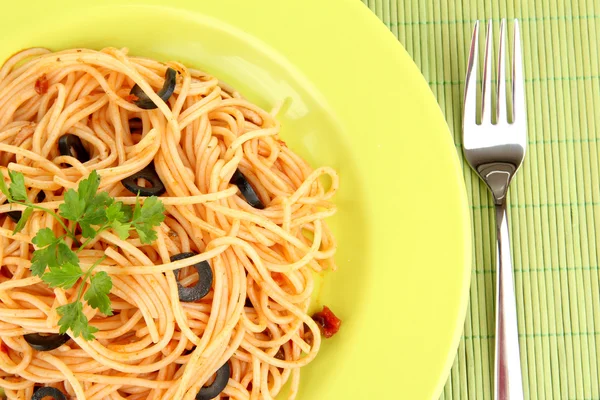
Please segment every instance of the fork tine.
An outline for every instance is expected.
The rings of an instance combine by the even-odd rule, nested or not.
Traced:
[[[500,118],[506,118],[507,99],[506,90],[506,66],[504,60],[506,52],[505,35],[506,37],[506,20],[502,18],[500,28],[500,39],[497,68],[497,93],[496,116],[496,122],[500,121]]]
[[[479,22],[476,21],[472,37],[467,67],[467,72],[465,85],[465,89],[463,111],[463,127],[465,123],[476,123],[477,108],[476,104],[477,100],[477,73],[478,51],[478,44]]]
[[[514,19],[514,26],[513,60],[512,71],[512,95],[513,103],[512,120],[513,124],[518,118],[523,118],[525,115],[525,103],[524,84],[523,67],[520,32],[518,20]]]
[[[482,95],[481,122],[484,123],[485,119],[486,111],[491,109],[492,96],[491,75],[492,64],[490,60],[493,53],[492,36],[492,20],[490,19],[487,24],[485,48],[484,65],[484,71],[482,91]]]

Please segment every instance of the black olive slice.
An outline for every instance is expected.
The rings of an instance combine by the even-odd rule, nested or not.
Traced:
[[[196,346],[193,346],[192,348],[188,350],[189,349],[185,349],[182,353],[183,356],[189,355],[189,354],[193,353],[193,352],[196,348]]]
[[[88,152],[83,145],[81,140],[78,136],[71,134],[65,134],[59,138],[58,143],[60,154],[64,156],[71,156],[84,163],[90,160],[90,157]]]
[[[197,400],[208,400],[212,399],[216,397],[224,390],[227,385],[231,372],[230,368],[229,363],[226,363],[217,371],[215,379],[211,385],[201,388],[195,398]]]
[[[18,223],[22,215],[22,212],[20,211],[11,211],[6,213],[15,223]]]
[[[238,170],[236,170],[231,179],[230,182],[238,187],[242,195],[251,206],[258,209],[264,209],[265,207],[248,181],[244,175]]]
[[[67,400],[67,397],[58,389],[51,387],[41,387],[35,391],[30,400],[41,400],[47,397],[51,397],[57,400]]]
[[[187,302],[191,302],[199,300],[208,294],[212,285],[213,279],[213,274],[210,266],[207,261],[203,261],[193,266],[198,273],[199,277],[198,281],[194,287],[184,287],[179,282],[178,273],[174,273],[178,284],[178,292],[180,301]],[[190,252],[185,252],[170,257],[171,262],[176,261],[191,257],[196,255],[196,253]]]
[[[144,197],[155,196],[159,196],[166,192],[165,186],[156,172],[153,162],[151,163],[140,171],[122,180],[122,184],[132,193]],[[142,178],[150,183],[151,187],[142,187],[137,184],[137,180]]]
[[[166,103],[173,93],[175,89],[176,83],[176,71],[171,68],[167,68],[165,75],[165,81],[162,88],[156,94]],[[131,89],[130,94],[135,96],[138,98],[134,102],[137,106],[143,109],[156,109],[157,106],[136,83]]]
[[[129,125],[129,129],[131,134],[141,134],[143,131],[143,123],[141,119],[139,118],[132,118],[128,120]]]
[[[41,351],[49,351],[55,349],[59,347],[65,343],[70,340],[70,336],[66,334],[50,334],[44,335],[36,333],[23,335],[25,340],[34,350]]]

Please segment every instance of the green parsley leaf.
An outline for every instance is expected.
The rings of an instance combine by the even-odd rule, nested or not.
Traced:
[[[90,174],[87,179],[81,180],[78,186],[78,190],[77,191],[80,199],[84,201],[87,204],[91,203],[95,196],[98,190],[100,182],[100,177],[94,169]]]
[[[153,228],[159,225],[164,220],[165,216],[164,214],[165,210],[164,204],[155,196],[152,196],[145,199],[144,204],[140,206],[139,200],[136,202],[133,213],[132,220],[132,226],[137,232],[142,243],[149,244],[156,240],[157,235]]]
[[[73,287],[82,276],[83,272],[79,266],[70,262],[66,262],[59,267],[51,267],[49,271],[42,276],[42,280],[47,283],[51,287],[58,287],[66,289]]]
[[[54,261],[51,260],[55,259],[55,246],[51,245],[43,249],[39,249],[34,252],[32,257],[31,262],[30,270],[33,275],[37,276],[42,277],[48,265]]]
[[[80,223],[81,228],[83,237],[92,238],[96,236],[98,232],[98,231],[89,224],[85,223]]]
[[[53,231],[49,228],[43,228],[38,231],[36,235],[32,240],[33,244],[41,248],[49,245],[57,241]]]
[[[56,255],[58,240],[50,228],[43,228],[37,232],[36,236],[32,240],[33,244],[39,248],[33,252],[30,270],[33,275],[41,277],[44,273],[47,266],[52,265],[56,265]]]
[[[157,235],[155,231],[154,230],[150,228],[150,229],[145,226],[136,226],[135,228],[138,234],[140,239],[143,244],[150,244],[157,239]]]
[[[61,240],[41,250],[44,251],[50,252],[51,257],[48,260],[48,267],[57,267],[67,262],[78,263],[78,258],[74,252],[64,243],[65,242]]]
[[[82,200],[77,192],[72,189],[68,189],[64,196],[64,203],[59,206],[59,211],[61,216],[69,220],[77,222],[83,214],[86,206],[85,201]]]
[[[11,200],[10,192],[9,191],[5,179],[4,181],[4,177],[1,173],[0,176],[0,191],[5,195],[8,200]]]
[[[129,232],[131,229],[131,224],[127,221],[130,221],[132,217],[132,208],[123,204],[122,202],[113,202],[106,210],[107,222],[113,230],[119,237],[122,241],[129,237]]]
[[[31,267],[30,267],[32,274],[42,277],[46,268],[46,267],[57,268],[66,263],[78,264],[78,257],[64,242],[58,243],[58,242],[50,245],[45,248],[36,250],[33,254]]]
[[[114,202],[107,207],[106,212],[106,217],[108,222],[111,223],[115,221],[126,222],[128,219],[126,215],[126,210],[124,204],[121,202]]]
[[[121,210],[124,214],[124,216],[121,222],[131,222],[131,221],[133,218],[133,213],[134,207],[130,205],[122,205],[121,208]]]
[[[79,264],[79,260],[76,253],[67,246],[64,240],[60,239],[56,247],[57,254],[56,255],[56,264],[58,266],[68,263],[71,263],[77,265]],[[55,265],[54,264],[50,264],[51,267]]]
[[[16,201],[21,201],[23,202],[27,200],[27,192],[24,180],[24,177],[22,173],[9,170],[8,172],[11,182],[9,189],[9,193],[11,198]]]
[[[79,264],[78,258],[75,252],[68,247],[62,238],[56,238],[52,230],[48,228],[42,228],[31,241],[39,248],[33,252],[31,268],[32,274],[41,277],[44,273],[46,267],[57,267],[66,263]]]
[[[18,222],[13,231],[13,234],[21,232],[25,226],[29,218],[33,212],[33,208],[28,207],[22,212],[21,217]]]
[[[103,271],[101,271],[92,276],[90,280],[90,286],[85,293],[84,298],[88,303],[91,306],[98,309],[104,314],[108,316],[112,315],[111,301],[108,296],[112,287],[112,283],[111,279],[107,273]]]
[[[89,321],[83,312],[83,304],[79,301],[78,301],[64,305],[57,308],[57,312],[61,317],[58,323],[59,325],[59,332],[64,335],[70,328],[75,337],[80,336],[89,341],[95,338],[93,334],[98,331],[98,329],[89,325]]]
[[[106,224],[107,220],[106,211],[107,211],[107,207],[113,203],[113,199],[109,196],[107,192],[101,192],[96,195],[86,206],[85,210],[78,222],[82,230],[82,236],[90,238],[95,237],[98,231],[91,226],[100,226]]]
[[[106,215],[107,209],[114,201],[107,192],[99,192],[93,199],[87,203],[85,212],[82,219],[91,224],[96,225],[101,225],[107,221],[107,217]]]
[[[93,171],[88,178],[80,181],[77,191],[70,189],[65,193],[64,199],[64,203],[59,207],[60,215],[65,218],[78,223],[82,230],[82,235],[88,238],[92,238],[96,236],[99,231],[93,227],[104,225],[107,221],[106,212],[106,208],[111,205],[114,201],[106,192],[97,193],[100,181],[100,178],[96,171]]]
[[[129,232],[131,228],[131,224],[129,223],[122,223],[118,221],[114,221],[111,223],[111,227],[121,240],[125,240],[126,239],[130,236]]]

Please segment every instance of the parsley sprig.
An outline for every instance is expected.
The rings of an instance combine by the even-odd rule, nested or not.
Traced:
[[[103,315],[112,316],[112,309],[109,294],[112,288],[112,281],[109,275],[103,271],[94,273],[94,269],[107,257],[102,257],[85,271],[81,268],[78,254],[104,231],[110,229],[124,241],[130,236],[131,231],[135,231],[143,244],[150,244],[157,239],[157,235],[153,228],[159,225],[164,219],[165,205],[156,197],[148,197],[141,205],[138,197],[133,207],[116,201],[106,192],[98,192],[100,178],[95,170],[87,178],[79,182],[77,190],[69,189],[64,193],[64,203],[60,205],[58,214],[52,210],[30,201],[23,174],[9,170],[10,187],[0,175],[0,190],[10,203],[22,205],[26,207],[14,229],[14,234],[22,231],[34,210],[38,210],[49,213],[61,226],[64,234],[57,236],[51,228],[42,228],[31,241],[37,247],[32,256],[30,270],[33,275],[38,276],[52,288],[70,289],[79,283],[75,300],[56,309],[61,318],[58,323],[60,334],[70,329],[75,337],[80,336],[87,340],[92,340],[98,329],[90,324],[83,310],[82,297],[90,307],[98,309]],[[66,243],[65,238],[71,238],[77,247],[75,251]]]

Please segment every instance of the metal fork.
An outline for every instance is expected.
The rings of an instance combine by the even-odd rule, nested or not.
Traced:
[[[463,114],[463,147],[466,160],[488,187],[495,201],[497,234],[496,317],[495,373],[494,394],[495,400],[523,400],[523,394],[518,335],[516,304],[506,208],[506,198],[509,184],[524,160],[526,149],[526,119],[521,47],[518,21],[514,20],[514,33],[512,75],[512,112],[509,120],[505,78],[506,20],[501,21],[497,74],[497,87],[496,106],[494,111],[496,123],[487,114],[492,108],[491,64],[492,48],[492,24],[490,19],[487,28],[485,50],[481,108],[481,123],[477,124],[477,70],[479,22],[475,24],[470,50],[467,70]]]

